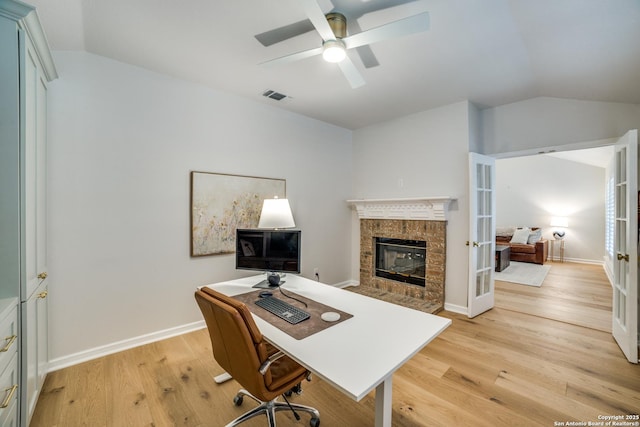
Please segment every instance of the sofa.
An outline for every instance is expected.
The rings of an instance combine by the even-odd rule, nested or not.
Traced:
[[[496,227],[496,245],[510,246],[510,261],[526,262],[540,264],[544,264],[547,259],[549,241],[542,237],[542,230],[538,227]]]

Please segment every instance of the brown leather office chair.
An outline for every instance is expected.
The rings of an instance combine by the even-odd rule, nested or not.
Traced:
[[[238,406],[242,404],[243,397],[247,396],[257,401],[260,405],[229,423],[227,427],[235,426],[253,417],[265,413],[270,427],[276,427],[275,412],[282,410],[292,410],[296,419],[300,419],[295,410],[311,413],[310,426],[316,427],[320,425],[319,413],[316,409],[303,405],[288,403],[285,394],[290,395],[292,391],[300,391],[300,382],[310,375],[305,368],[267,343],[264,339],[245,304],[209,288],[205,287],[195,292],[195,297],[206,322],[212,344],[214,359],[243,387],[234,398],[234,403]],[[281,394],[286,402],[280,402],[276,400]]]

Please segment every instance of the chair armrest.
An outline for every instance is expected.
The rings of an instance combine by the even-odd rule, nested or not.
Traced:
[[[286,355],[282,351],[278,351],[278,352],[272,355],[264,362],[262,364],[259,369],[259,371],[261,375],[265,375],[271,364]]]

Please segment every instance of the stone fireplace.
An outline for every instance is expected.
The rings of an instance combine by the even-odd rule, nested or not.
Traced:
[[[452,198],[440,197],[436,198],[368,200],[348,200],[358,211],[360,222],[360,286],[373,288],[402,296],[424,301],[434,305],[439,312],[444,306],[444,296],[446,257],[446,230],[448,206]]]

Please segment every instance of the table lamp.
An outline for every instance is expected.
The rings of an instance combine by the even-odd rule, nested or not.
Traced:
[[[288,199],[280,199],[276,197],[272,199],[265,199],[263,205],[258,226],[258,228],[270,228],[274,229],[289,228],[295,227],[295,223],[292,214]]]
[[[565,236],[565,231],[563,229],[568,227],[568,217],[552,217],[550,224],[551,227],[558,227],[562,229],[558,229],[553,231],[553,235],[556,240],[562,240]]]

